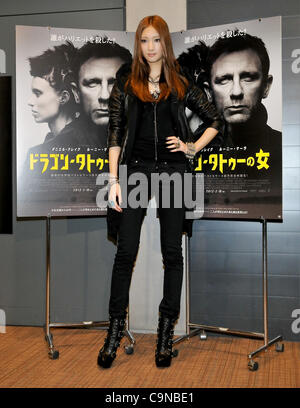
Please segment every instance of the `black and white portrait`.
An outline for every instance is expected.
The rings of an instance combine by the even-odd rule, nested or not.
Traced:
[[[74,214],[85,207],[87,211],[101,211],[96,204],[97,185],[96,180],[99,174],[108,170],[107,147],[108,105],[109,96],[118,70],[124,63],[130,63],[132,58],[128,43],[128,35],[121,33],[101,32],[78,30],[74,33],[66,29],[51,29],[36,27],[17,27],[17,58],[18,62],[17,77],[17,106],[18,203],[23,215],[43,215],[49,212],[60,212],[64,210]],[[25,83],[30,85],[25,91],[21,92],[21,82],[23,91]],[[32,41],[34,37],[40,39],[37,43]]]
[[[281,51],[280,22],[279,18],[269,18],[230,25],[191,30],[181,34],[175,33],[177,53],[180,66],[189,73],[191,80],[206,93],[209,101],[213,102],[224,120],[224,130],[199,154],[197,170],[205,172],[206,188],[205,206],[214,214],[229,214],[233,216],[242,214],[245,218],[258,217],[264,214],[268,217],[277,219],[281,217],[282,205],[282,184],[281,81]],[[190,127],[196,139],[206,130],[198,117],[188,112]]]

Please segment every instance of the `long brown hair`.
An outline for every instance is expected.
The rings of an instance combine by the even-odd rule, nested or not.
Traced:
[[[162,65],[162,72],[166,81],[160,83],[160,95],[158,100],[167,99],[171,91],[174,91],[179,99],[183,99],[188,83],[187,79],[181,75],[179,65],[175,58],[169,30],[167,23],[159,16],[155,15],[151,16],[148,16],[142,19],[139,24],[136,31],[135,38],[134,54],[131,74],[126,84],[126,88],[130,85],[135,95],[144,102],[153,100],[148,88],[148,79],[150,71],[149,65],[143,56],[141,46],[141,39],[144,29],[151,26],[159,33],[163,56]]]

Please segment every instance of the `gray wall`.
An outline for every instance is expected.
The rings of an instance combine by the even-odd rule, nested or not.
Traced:
[[[300,309],[300,137],[300,73],[296,74],[292,72],[292,50],[300,48],[300,0],[245,1],[235,0],[188,0],[187,7],[188,29],[217,25],[260,18],[282,15],[283,92],[283,224],[269,224],[268,229],[269,293],[269,321],[270,337],[282,333],[287,340],[300,341],[300,334],[292,331],[291,325],[296,316],[292,317],[293,310]],[[191,322],[246,330],[263,331],[261,264],[261,224],[252,222],[212,221],[195,221],[194,234],[190,244],[191,256]]]
[[[46,224],[45,220],[16,221],[15,145],[15,25],[28,25],[117,30],[125,30],[124,18],[125,13],[124,0],[90,0],[86,1],[48,0],[41,1],[29,0],[1,0],[0,21],[0,49],[5,49],[7,60],[7,73],[13,76],[13,139],[14,156],[13,163],[14,181],[13,235],[0,235],[0,308],[5,311],[7,325],[43,325],[45,312],[46,242]],[[94,218],[53,220],[51,226],[51,269],[52,273],[51,320],[61,322],[87,320],[106,320],[111,270],[115,247],[106,237],[106,218]]]

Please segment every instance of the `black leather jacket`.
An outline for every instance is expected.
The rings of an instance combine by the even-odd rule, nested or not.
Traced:
[[[137,128],[138,121],[141,116],[141,105],[137,97],[129,90],[125,92],[125,84],[131,71],[131,64],[124,64],[117,73],[116,80],[111,93],[109,101],[109,120],[107,148],[117,146],[121,147],[121,152],[119,158],[119,164],[128,164],[130,160]],[[178,100],[174,94],[171,94],[171,110],[174,122],[176,125],[175,131],[177,136],[184,142],[195,142],[193,135],[189,127],[185,112],[186,107],[197,114],[203,121],[206,127],[212,127],[222,132],[224,126],[223,121],[217,112],[215,106],[208,101],[203,91],[194,85],[189,78],[189,85],[183,100]],[[108,236],[116,243],[121,214],[114,210],[108,207],[107,214],[107,218]],[[190,238],[192,235],[192,219],[185,219],[183,230]],[[193,171],[193,164],[187,159],[188,168]],[[184,75],[189,76],[183,71]]]
[[[125,92],[124,87],[131,70],[130,64],[124,64],[117,73],[115,83],[110,96],[109,105],[108,148],[115,146],[121,147],[121,152],[119,158],[119,164],[128,164],[130,159],[134,142],[134,139],[141,108],[137,97],[129,90]],[[185,112],[186,107],[197,114],[207,127],[213,127],[219,131],[223,131],[223,120],[219,115],[214,105],[210,103],[202,90],[190,82],[183,100],[179,100],[174,94],[171,94],[171,110],[174,122],[176,125],[174,130],[183,142],[194,142],[193,134],[189,127]]]

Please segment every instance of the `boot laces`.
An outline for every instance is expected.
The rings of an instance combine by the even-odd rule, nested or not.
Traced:
[[[157,348],[162,349],[160,350],[166,349],[170,349],[168,350],[172,351],[172,340],[174,333],[174,320],[170,318],[160,318],[158,329],[157,331],[158,335],[157,344]]]
[[[123,336],[124,336],[124,331],[125,321],[126,320],[122,319],[115,318],[110,320],[110,324],[107,337],[105,339],[105,348],[113,350],[113,349],[118,347]]]

